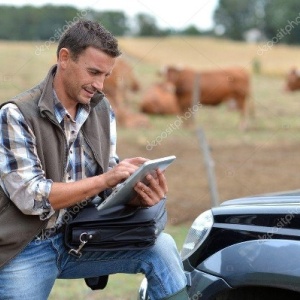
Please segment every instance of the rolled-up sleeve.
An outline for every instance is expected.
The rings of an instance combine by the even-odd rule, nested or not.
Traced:
[[[6,104],[0,111],[0,173],[1,177],[0,182],[2,188],[7,195],[24,214],[33,215],[39,215],[42,220],[50,218],[55,212],[51,206],[48,199],[52,184],[52,181],[46,178],[36,151],[36,142],[35,137],[32,131],[26,123],[22,114],[14,104]]]

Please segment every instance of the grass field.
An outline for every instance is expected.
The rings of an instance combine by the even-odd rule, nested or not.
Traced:
[[[300,105],[299,93],[286,94],[283,90],[284,76],[292,66],[300,66],[300,47],[274,46],[262,53],[259,51],[263,45],[259,45],[204,38],[171,37],[159,39],[155,38],[136,39],[130,38],[120,38],[120,44],[125,56],[129,59],[142,85],[142,91],[132,96],[132,106],[135,110],[142,93],[152,82],[159,80],[156,73],[163,64],[179,64],[193,67],[197,69],[219,69],[227,66],[236,65],[242,66],[251,72],[254,60],[258,60],[261,66],[261,74],[252,74],[251,100],[255,103],[256,116],[249,131],[243,132],[238,130],[239,116],[224,105],[217,108],[203,107],[195,116],[197,125],[203,128],[211,146],[215,160],[221,200],[285,188],[290,189],[299,187],[299,161],[300,121],[299,117]],[[177,205],[170,207],[170,221],[167,229],[174,237],[180,249],[184,237],[193,218],[204,209],[210,206],[206,180],[199,181],[206,177],[200,171],[203,166],[199,163],[202,159],[195,133],[192,129],[181,126],[163,141],[162,145],[150,151],[145,150],[148,141],[155,140],[178,116],[161,117],[150,116],[151,128],[119,129],[119,151],[120,157],[143,154],[154,157],[172,152],[178,157],[178,162],[170,174],[170,202]],[[0,103],[36,84],[44,78],[50,66],[55,63],[55,45],[43,42],[22,43],[18,42],[0,42]],[[85,285],[83,280],[57,281],[50,298],[52,300],[106,299],[123,300],[136,299],[136,291],[143,276],[113,275],[109,281],[108,287],[103,291],[92,292]],[[198,173],[202,174],[198,182]],[[259,169],[259,174],[254,172]]]
[[[137,58],[142,62],[145,61],[160,66],[166,64],[176,64],[193,67],[200,70],[207,69],[217,69],[228,66],[237,65],[242,66],[250,71],[252,70],[253,62],[256,61],[260,62],[262,72],[267,75],[285,75],[291,66],[300,66],[299,47],[294,47],[283,45],[271,45],[267,47],[266,43],[254,44],[246,44],[243,42],[236,42],[220,39],[202,38],[181,37],[168,37],[159,39],[155,38],[141,38],[139,39],[125,38],[120,39],[120,44],[127,53]]]

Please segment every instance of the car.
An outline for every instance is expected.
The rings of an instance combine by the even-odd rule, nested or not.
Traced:
[[[188,232],[181,251],[181,257],[187,279],[189,296],[191,300],[273,300],[286,300],[300,299],[300,191],[295,191],[269,194],[229,200],[200,214],[193,222]],[[147,294],[147,282],[145,278],[140,286],[138,299],[143,300],[150,299]]]

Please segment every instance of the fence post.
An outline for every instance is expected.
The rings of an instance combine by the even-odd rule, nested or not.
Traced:
[[[207,142],[205,136],[204,132],[199,126],[197,129],[197,134],[204,157],[204,160],[208,177],[208,180],[211,198],[211,206],[214,207],[219,205],[219,198],[215,176],[214,169],[215,165],[213,160],[210,154],[210,150]]]
[[[204,158],[204,161],[207,173],[210,192],[211,198],[211,206],[214,207],[219,205],[219,198],[215,176],[214,169],[215,164],[211,156],[209,147],[205,137],[204,130],[199,127],[196,126],[196,123],[195,116],[193,116],[193,122],[195,126],[196,130],[196,134],[198,138],[200,145],[200,147],[202,150]],[[197,73],[195,76],[193,88],[193,102],[192,100],[193,106],[199,104],[197,103],[201,103],[200,94],[200,74]]]

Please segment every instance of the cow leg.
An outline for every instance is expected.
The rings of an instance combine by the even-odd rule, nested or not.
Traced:
[[[236,101],[238,110],[240,111],[241,121],[240,119],[239,129],[242,131],[244,131],[248,129],[249,125],[249,115],[247,107],[248,104],[245,98],[237,98]]]
[[[252,120],[253,119],[255,118],[255,112],[254,99],[253,99],[249,97],[247,103],[248,109],[248,113]]]

